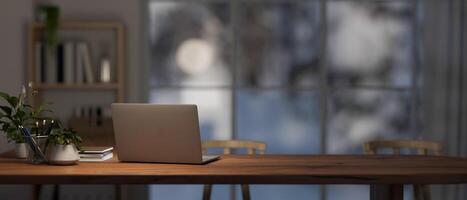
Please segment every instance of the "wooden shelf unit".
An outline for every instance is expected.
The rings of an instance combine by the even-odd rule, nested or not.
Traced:
[[[98,84],[36,84],[36,85],[32,87],[37,90],[59,89],[66,89],[85,90],[109,90],[118,89],[118,84],[114,83],[100,83]]]
[[[42,83],[38,83],[36,79],[35,81],[36,75],[35,57],[35,43],[41,40],[40,35],[44,28],[44,24],[36,22],[29,24],[28,31],[28,39],[27,48],[28,60],[27,58],[28,66],[27,75],[29,87],[36,91],[55,90],[59,89],[62,90],[114,90],[116,98],[115,97],[115,102],[124,102],[125,94],[125,81],[124,77],[125,55],[124,39],[125,35],[124,27],[122,23],[113,21],[60,21],[59,30],[110,30],[115,31],[116,37],[115,43],[116,51],[115,50],[116,66],[116,80],[111,83],[77,84],[70,84],[58,83],[54,84]],[[28,101],[33,106],[37,106],[39,101],[40,103],[42,99],[41,91],[38,95],[28,95]]]

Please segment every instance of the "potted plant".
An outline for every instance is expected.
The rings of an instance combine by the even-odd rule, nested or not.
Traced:
[[[49,163],[49,164],[62,165],[71,165],[76,164],[79,160],[79,151],[82,140],[76,133],[76,132],[71,129],[64,129],[59,125],[53,129],[48,137],[48,141],[49,145],[46,151],[46,157]]]
[[[59,40],[59,36],[58,32],[59,26],[60,10],[58,6],[54,5],[43,5],[39,7],[39,18],[44,24],[44,39],[46,46],[46,61],[47,68],[52,68],[56,67],[57,47]]]
[[[50,47],[54,47],[57,45],[58,41],[58,30],[59,26],[60,10],[58,6],[54,5],[41,5],[43,6],[39,6],[39,16],[40,20],[44,22],[45,28],[45,38],[46,44]]]
[[[22,91],[18,96],[11,96],[8,94],[0,91],[0,98],[6,101],[8,105],[0,105],[0,123],[1,129],[6,135],[8,142],[15,142],[16,158],[27,158],[27,145],[25,144],[25,140],[18,127],[21,126],[32,128],[34,128],[35,121],[38,120],[43,111],[44,106],[43,105],[38,108],[34,110],[28,105],[24,104],[25,100],[26,92],[24,87]]]

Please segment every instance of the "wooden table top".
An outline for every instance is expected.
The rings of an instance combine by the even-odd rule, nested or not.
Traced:
[[[386,184],[419,183],[446,184],[467,183],[467,159],[461,158],[438,156],[411,156],[327,155],[268,155],[248,156],[224,155],[220,160],[204,165],[159,164],[147,163],[125,163],[113,161],[92,163],[81,162],[79,165],[69,166],[34,165],[27,163],[23,160],[0,158],[0,184],[51,184],[55,183],[94,184],[118,183],[137,184],[176,184],[180,183],[189,184],[200,184],[204,183],[219,184],[238,184],[242,183],[259,184]]]

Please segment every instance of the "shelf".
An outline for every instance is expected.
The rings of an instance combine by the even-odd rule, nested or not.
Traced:
[[[36,70],[37,72],[36,59],[36,42],[43,40],[45,25],[39,22],[31,22],[28,27],[27,58],[28,67],[27,76],[28,83],[33,82],[31,86],[33,90],[42,91],[60,90],[61,91],[84,91],[101,92],[105,93],[110,92],[115,92],[115,98],[114,102],[125,102],[125,64],[126,60],[125,45],[125,28],[124,24],[118,21],[94,20],[63,20],[59,22],[59,30],[78,31],[77,34],[82,31],[111,31],[115,34],[114,41],[115,42],[114,49],[111,51],[115,53],[115,79],[119,82],[109,83],[79,84],[51,83],[36,83]],[[44,101],[45,96],[39,95],[33,97],[33,95],[28,95],[30,104],[34,107],[40,105],[40,102]]]
[[[122,24],[118,22],[106,21],[60,21],[59,28],[62,29],[123,29],[123,25]],[[33,22],[32,27],[36,29],[40,29],[44,28],[44,24],[39,22]]]
[[[116,83],[98,83],[94,84],[39,84],[34,86],[34,89],[42,90],[53,89],[68,89],[87,90],[107,90],[118,89],[118,84]]]

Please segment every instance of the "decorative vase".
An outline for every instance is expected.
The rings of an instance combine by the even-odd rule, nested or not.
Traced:
[[[52,145],[47,148],[46,157],[48,161],[49,164],[58,165],[72,165],[77,164],[79,160],[79,156],[78,151],[75,145],[74,144],[71,144],[67,145]]]
[[[28,147],[26,143],[15,143],[15,148],[16,158],[20,159],[24,159],[27,158],[28,154],[28,149],[27,149]]]

